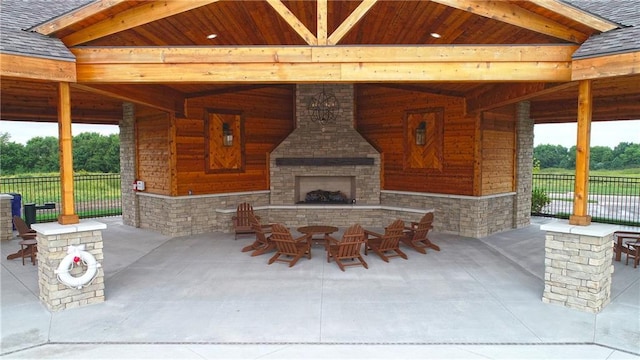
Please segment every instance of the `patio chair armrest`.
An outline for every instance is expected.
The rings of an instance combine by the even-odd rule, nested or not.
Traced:
[[[312,236],[312,234],[305,234],[293,240],[297,243],[297,242],[301,242],[305,241],[309,242]]]
[[[364,230],[365,236],[366,239],[369,236],[378,237],[382,237],[385,236],[381,234],[373,231],[368,230]]]
[[[325,235],[324,239],[330,243],[339,243],[339,240],[328,234],[325,234]]]

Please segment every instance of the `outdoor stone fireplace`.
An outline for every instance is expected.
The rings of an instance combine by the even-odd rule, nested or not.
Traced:
[[[343,193],[351,205],[354,199],[357,204],[380,205],[380,155],[353,127],[354,90],[352,85],[324,85],[324,91],[333,93],[339,101],[340,106],[335,123],[321,125],[312,121],[306,108],[309,99],[323,90],[323,84],[299,84],[296,91],[296,111],[297,127],[270,155],[271,205],[292,205],[304,202],[308,193],[317,190]]]

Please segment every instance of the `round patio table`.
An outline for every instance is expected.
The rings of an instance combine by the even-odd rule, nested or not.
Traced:
[[[311,226],[305,226],[297,228],[297,231],[304,234],[311,235],[312,245],[315,240],[316,245],[320,239],[324,244],[324,235],[329,235],[339,230],[338,228],[333,226],[317,225],[313,225]],[[323,234],[323,238],[315,238],[312,236],[318,234]],[[326,248],[326,243],[325,246]]]

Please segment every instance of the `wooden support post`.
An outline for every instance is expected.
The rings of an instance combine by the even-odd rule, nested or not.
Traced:
[[[79,223],[79,217],[75,212],[74,197],[73,174],[72,140],[71,121],[70,87],[68,82],[60,82],[58,89],[58,121],[59,137],[60,159],[60,168],[62,203],[61,213],[58,218],[58,222],[63,225]]]
[[[590,136],[592,109],[592,101],[591,80],[582,80],[579,84],[578,107],[578,116],[576,160],[573,215],[570,216],[569,223],[575,225],[589,225],[591,222],[591,216],[587,215],[588,205],[588,189],[589,167],[590,143]]]

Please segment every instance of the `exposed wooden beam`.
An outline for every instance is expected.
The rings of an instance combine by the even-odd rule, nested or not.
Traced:
[[[96,84],[90,85],[78,84],[74,84],[73,87],[82,90],[134,103],[169,112],[180,114],[184,114],[185,108],[185,96],[180,92],[165,86],[156,85],[152,86],[148,85],[118,85]]]
[[[580,9],[574,7],[567,3],[556,0],[530,0],[530,2],[573,20],[598,31],[605,32],[619,27],[618,25],[600,17],[588,13]]]
[[[416,46],[334,46],[320,47],[296,46],[257,46],[245,48],[236,47],[77,47],[70,49],[80,64],[132,64],[153,63],[157,64],[202,63],[220,64],[241,63],[311,63],[406,62],[500,62],[504,61],[511,62],[569,62],[578,46],[572,45],[515,45],[511,46],[489,45],[484,46],[450,45],[418,45]]]
[[[83,83],[208,83],[212,82],[225,83],[277,83],[320,82],[324,81],[345,83],[354,82],[417,82],[450,81],[541,81],[562,82],[570,80],[570,62],[440,62],[366,63],[304,63],[182,64],[78,64],[77,69],[78,82]]]
[[[78,82],[97,83],[147,83],[178,82],[259,83],[267,82],[280,83],[326,81],[347,82],[393,81],[408,82],[437,81],[548,81],[563,82],[569,80],[571,55],[576,47],[563,45],[537,46],[450,46],[446,46],[380,47],[355,46],[291,47],[185,47],[175,48],[165,47],[125,48],[91,48],[79,47],[71,49],[77,58]]]
[[[49,35],[67,27],[75,24],[85,19],[126,1],[128,0],[100,0],[88,4],[70,12],[32,28],[31,30],[44,35]]]
[[[588,35],[566,26],[553,21],[545,17],[531,12],[510,2],[502,1],[455,0],[430,0],[438,3],[486,17],[550,36],[576,43],[583,43],[588,37]]]
[[[364,0],[338,27],[328,38],[328,45],[335,45],[361,20],[372,7],[376,4],[377,0]]]
[[[220,0],[190,0],[188,1],[157,1],[145,2],[141,5],[123,12],[115,15],[63,38],[62,40],[68,47],[88,42],[94,40],[122,31],[187,11],[219,1]]]
[[[3,53],[0,53],[0,76],[51,81],[76,82],[75,63],[72,61],[66,61],[33,57],[22,56]]]
[[[281,17],[291,26],[294,31],[300,35],[302,39],[310,45],[318,45],[318,40],[304,24],[279,0],[266,0],[268,4],[272,6]]]
[[[328,45],[327,41],[328,29],[328,21],[327,0],[316,0],[317,9],[316,16],[317,30],[316,34],[317,34],[318,45]]]
[[[628,53],[609,55],[583,59],[577,59],[572,62],[572,80],[581,80],[602,78],[638,74],[640,73],[640,51]]]
[[[531,99],[538,96],[559,91],[568,88],[577,86],[577,84],[568,82],[563,84],[545,83],[531,82],[533,83],[503,84],[499,84],[491,85],[491,90],[467,98],[467,112],[470,113],[480,112]]]

